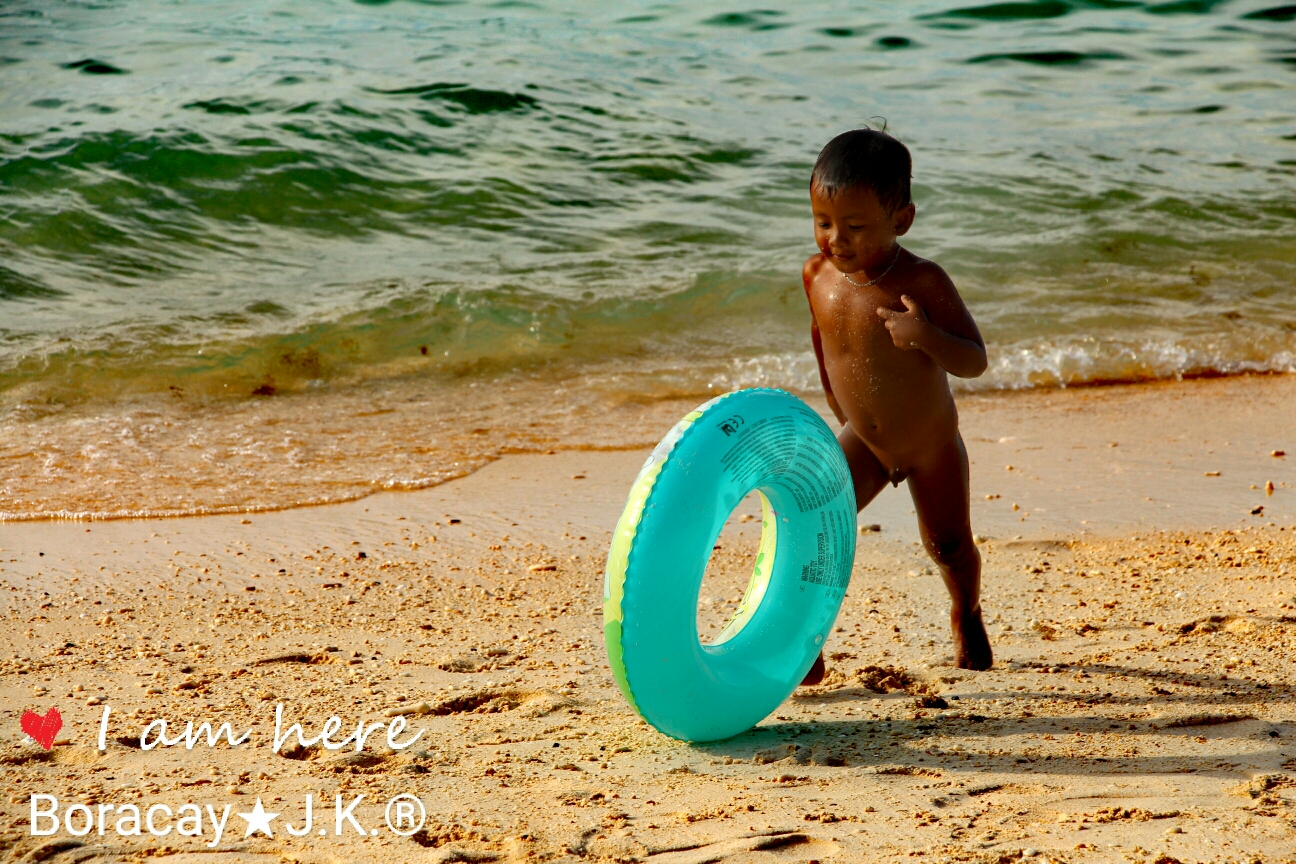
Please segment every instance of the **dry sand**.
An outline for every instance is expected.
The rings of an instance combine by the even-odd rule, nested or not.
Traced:
[[[0,526],[0,764],[0,859],[64,862],[164,856],[168,861],[644,861],[656,864],[821,861],[1296,861],[1296,733],[1290,641],[1296,633],[1296,379],[1280,377],[963,398],[960,409],[973,463],[974,520],[985,562],[985,607],[997,656],[994,670],[975,674],[951,668],[943,591],[918,547],[905,490],[889,490],[859,520],[883,529],[861,534],[853,582],[828,651],[830,674],[823,686],[799,691],[755,730],[725,742],[695,746],[667,739],[636,719],[608,675],[601,638],[601,574],[607,539],[644,452],[574,452],[505,458],[466,478],[423,492],[377,496],[351,504],[242,517]],[[118,836],[112,810],[105,835],[30,837],[29,810],[33,793],[100,805],[233,805],[222,842],[213,849],[209,823],[202,838]],[[270,750],[277,704],[312,735],[334,714],[345,730],[407,710],[408,730],[426,730],[415,746],[390,752],[380,730],[362,751]],[[745,580],[757,536],[747,501],[723,534],[699,606],[703,633],[724,620]],[[142,726],[155,719],[229,722],[248,744],[139,749]],[[421,797],[428,822],[412,839],[385,830],[382,803],[405,791]],[[20,733],[20,713],[61,709],[60,742],[47,752]],[[334,800],[367,796],[353,813],[375,836],[334,835]],[[245,813],[259,799],[277,818],[273,837],[245,836]],[[291,837],[309,792],[328,836]],[[104,751],[95,746],[104,704],[113,708]]]

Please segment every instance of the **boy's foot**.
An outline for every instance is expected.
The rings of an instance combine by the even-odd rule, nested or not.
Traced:
[[[953,637],[955,645],[955,660],[958,668],[979,671],[990,669],[993,662],[993,655],[988,636],[983,623],[980,608],[966,616],[951,618]]]
[[[802,681],[800,686],[813,686],[822,682],[826,674],[826,668],[822,650],[814,663]]]

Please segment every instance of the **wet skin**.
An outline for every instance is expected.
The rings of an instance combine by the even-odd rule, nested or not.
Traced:
[[[984,344],[973,319],[946,273],[937,265],[903,249],[896,241],[911,227],[916,212],[912,203],[889,213],[871,189],[857,186],[827,197],[816,185],[811,191],[818,254],[805,261],[803,279],[812,315],[811,333],[821,379],[830,408],[845,427],[838,437],[851,469],[858,509],[863,509],[888,482],[908,481],[924,546],[939,569],[952,601],[951,620],[957,666],[967,669],[989,669],[993,654],[982,620],[980,601],[980,559],[970,528],[968,462],[946,373],[965,378],[978,377],[987,368]],[[803,683],[815,684],[825,674],[821,657]]]

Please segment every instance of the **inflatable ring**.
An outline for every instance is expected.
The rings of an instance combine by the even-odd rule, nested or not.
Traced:
[[[655,448],[635,480],[610,547],[604,590],[604,632],[610,667],[624,697],[643,719],[665,734],[686,741],[718,740],[738,734],[757,724],[789,696],[811,667],[839,611],[854,563],[856,513],[853,488],[844,454],[827,424],[803,401],[779,389],[747,389],[720,396],[685,416]],[[741,500],[754,489],[759,493],[763,512],[761,539],[751,579],[735,615],[711,643],[702,645],[697,628],[697,604],[707,562],[726,520]]]

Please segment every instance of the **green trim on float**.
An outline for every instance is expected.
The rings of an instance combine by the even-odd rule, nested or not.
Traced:
[[[633,485],[626,505],[616,527],[606,569],[604,593],[604,629],[610,667],[617,685],[631,707],[639,712],[627,680],[621,648],[622,605],[625,578],[631,549],[644,507],[671,448],[692,422],[702,415],[696,410],[683,418],[654,450],[640,471]]]

